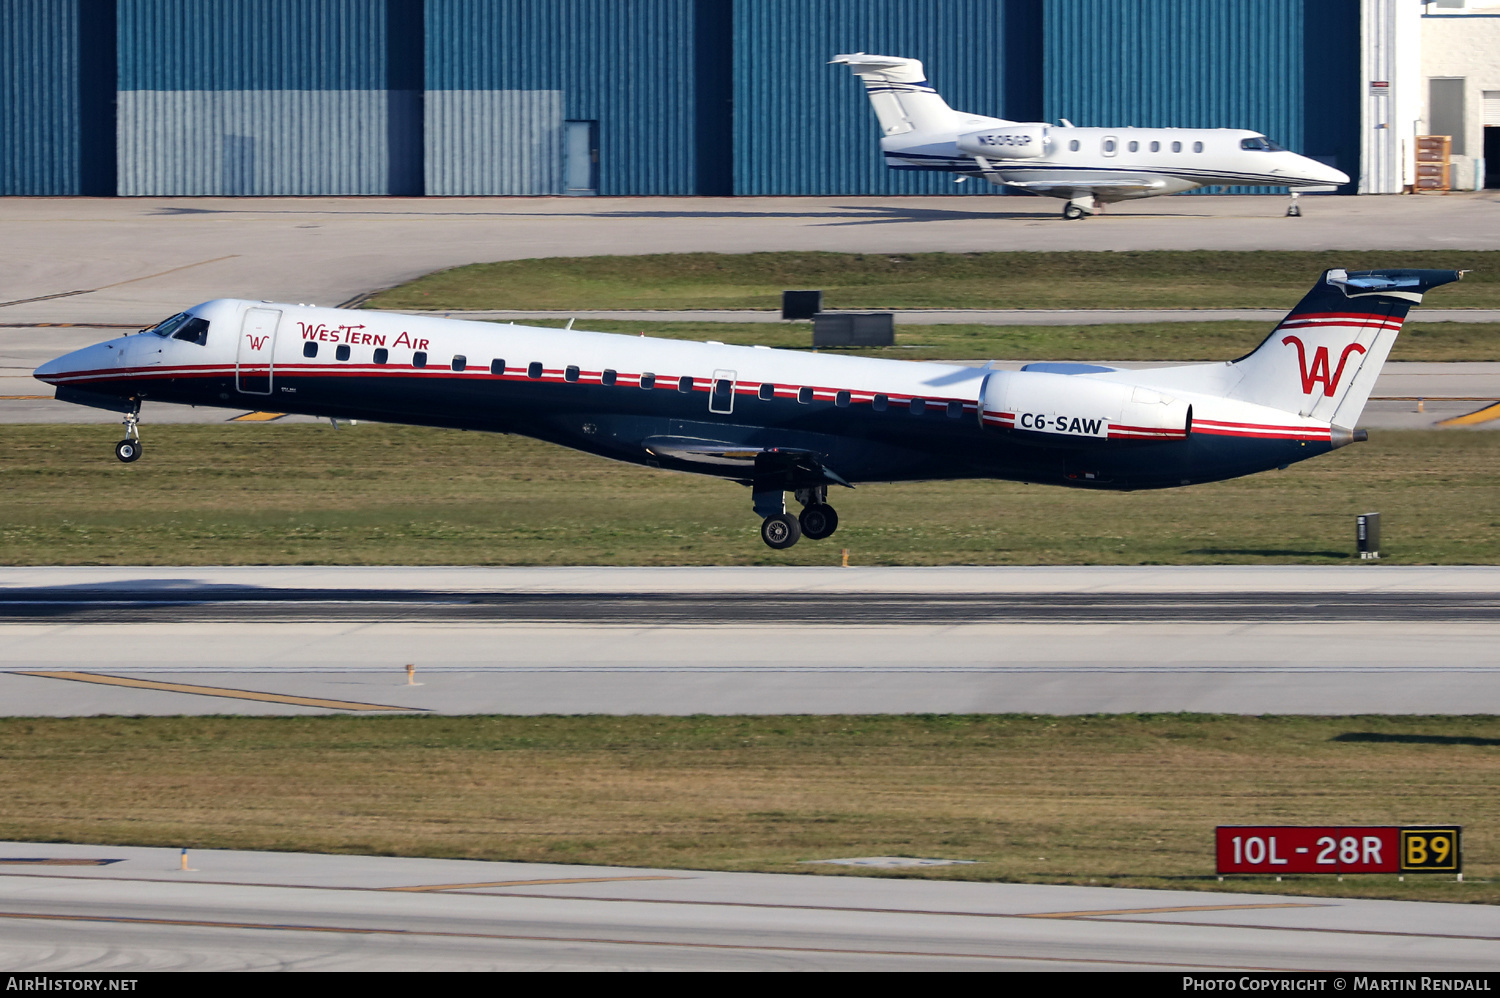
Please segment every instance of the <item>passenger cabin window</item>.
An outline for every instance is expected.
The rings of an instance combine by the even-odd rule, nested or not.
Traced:
[[[693,378],[690,376],[680,376],[677,385],[677,390],[682,393],[687,393],[693,391]]]
[[[1080,150],[1080,141],[1076,139],[1069,141],[1069,150],[1075,152]]]
[[[454,355],[451,361],[451,369],[456,372],[461,372],[465,370],[467,363],[465,355]]]
[[[339,361],[349,361],[351,354],[351,347],[347,344],[336,347],[336,359]]]
[[[173,339],[191,342],[201,345],[206,345],[209,324],[207,320],[201,318],[193,317],[184,322],[172,335]]]
[[[775,392],[775,388],[774,384],[768,383],[764,383],[759,386],[757,394],[758,398],[762,400],[770,400],[774,398]]]
[[[601,384],[605,386],[614,386],[617,381],[617,372],[611,369],[605,369],[601,374]]]
[[[909,411],[911,415],[920,415],[924,413],[926,406],[925,400],[918,398],[912,398],[909,403]]]
[[[1203,152],[1204,148],[1204,143],[1200,141],[1196,141],[1193,146],[1193,150],[1195,153],[1199,153]]]
[[[872,410],[878,412],[886,411],[888,407],[888,396],[884,394],[875,394],[872,398]]]
[[[842,408],[847,407],[851,404],[851,394],[847,391],[838,391],[835,396],[835,405]]]
[[[655,382],[655,374],[648,372],[641,374],[639,385],[642,389],[650,389],[654,388]]]
[[[388,361],[388,350],[385,348],[378,348],[374,351],[373,358],[373,362],[378,365],[385,365]]]
[[[1160,151],[1160,141],[1152,141],[1150,144],[1150,151],[1154,153]]]
[[[947,404],[946,413],[949,418],[960,418],[963,414],[964,407],[962,401],[951,401]]]
[[[505,363],[503,359],[492,359],[490,366],[490,373],[494,376],[503,376],[505,373]]]
[[[733,395],[733,382],[728,379],[716,379],[713,384],[713,393],[716,398],[722,401],[727,400]]]
[[[1182,151],[1182,145],[1180,141],[1174,141],[1171,145],[1171,150],[1174,154]]]
[[[538,379],[542,377],[543,373],[543,364],[540,362],[531,362],[528,367],[528,377],[532,379]]]
[[[318,344],[315,342],[304,342],[303,351],[304,358],[316,358],[318,351]]]
[[[565,381],[572,383],[578,382],[580,375],[580,370],[578,366],[574,365],[570,365],[565,368],[564,375]]]
[[[1115,137],[1105,138],[1102,142],[1102,151],[1104,156],[1115,156],[1117,149],[1117,143]]]
[[[427,353],[423,351],[418,351],[413,354],[412,365],[415,368],[424,368],[427,364]]]
[[[1133,140],[1128,143],[1128,151],[1133,152],[1137,152],[1139,149],[1139,142]]]
[[[799,387],[797,396],[798,402],[803,404],[807,404],[813,402],[814,392],[812,387]]]

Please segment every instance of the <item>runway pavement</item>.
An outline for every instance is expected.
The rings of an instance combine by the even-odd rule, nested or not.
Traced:
[[[237,568],[0,569],[0,710],[12,715],[302,713],[405,710],[445,713],[614,713],[693,714],[1205,711],[1239,713],[1500,713],[1500,568],[1395,568],[1373,564],[1338,568],[614,569]]]
[[[331,305],[444,268],[485,261],[572,255],[807,250],[883,252],[1039,250],[1258,249],[1500,249],[1500,197],[1488,192],[1420,197],[1303,197],[1304,217],[1285,219],[1283,198],[1244,196],[1158,198],[1114,206],[1103,216],[1079,222],[1062,222],[1051,199],[1002,196],[736,198],[0,198],[0,322],[153,322],[197,302],[225,296]]]
[[[1094,970],[1432,972],[1454,975],[1500,969],[1500,909],[1470,905],[1241,894],[790,875],[204,850],[189,853],[192,871],[182,872],[176,849],[0,842],[0,968],[14,972],[274,969],[285,970]]]

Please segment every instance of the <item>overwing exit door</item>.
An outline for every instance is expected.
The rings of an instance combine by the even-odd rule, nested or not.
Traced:
[[[715,370],[710,387],[709,400],[709,408],[712,413],[732,414],[733,409],[736,372],[728,370]]]
[[[236,368],[236,386],[239,393],[269,395],[272,391],[274,346],[281,310],[253,308],[246,311],[237,347]]]

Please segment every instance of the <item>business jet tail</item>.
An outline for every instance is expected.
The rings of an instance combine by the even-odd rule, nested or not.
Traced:
[[[1461,279],[1462,271],[1397,269],[1349,272],[1334,268],[1324,272],[1317,284],[1257,348],[1232,364],[1230,396],[1346,428],[1355,427],[1410,308],[1421,301],[1427,290]]]
[[[926,80],[922,64],[918,59],[854,53],[835,56],[829,63],[848,65],[856,76],[862,79],[884,136],[888,137],[913,132],[941,132],[955,130],[967,116],[953,110]]]

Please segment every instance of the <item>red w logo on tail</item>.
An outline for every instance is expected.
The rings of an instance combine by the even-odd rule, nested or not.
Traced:
[[[1348,359],[1351,353],[1365,353],[1367,348],[1357,343],[1351,343],[1344,348],[1337,366],[1330,375],[1329,349],[1325,346],[1316,347],[1310,368],[1307,362],[1305,345],[1298,336],[1288,335],[1282,339],[1283,345],[1294,344],[1297,350],[1304,394],[1312,394],[1315,385],[1322,384],[1324,396],[1332,396],[1337,388]]]

